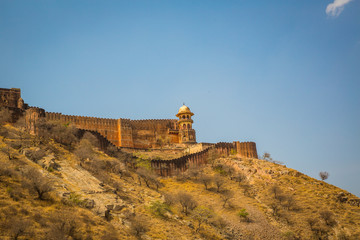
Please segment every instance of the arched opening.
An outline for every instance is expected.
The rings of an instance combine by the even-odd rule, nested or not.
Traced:
[[[183,129],[186,129],[186,124],[183,124]]]
[[[191,128],[190,124],[187,124],[187,128],[190,129]]]
[[[189,119],[189,115],[187,115],[186,118]]]

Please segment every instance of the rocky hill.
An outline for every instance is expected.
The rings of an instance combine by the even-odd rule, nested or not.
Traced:
[[[163,156],[165,151],[136,153],[131,154],[108,148],[106,153],[97,149],[96,138],[87,133],[79,139],[71,126],[46,125],[46,131],[37,136],[30,135],[21,129],[21,124],[16,125],[2,124],[0,133],[0,239],[360,239],[360,214],[359,199],[350,193],[327,183],[309,177],[297,171],[275,163],[258,159],[245,159],[236,155],[220,156],[213,152],[209,155],[208,164],[203,166],[193,166],[185,172],[178,172],[175,176],[162,178],[153,173],[150,167],[149,158]],[[163,158],[172,159],[169,150]]]

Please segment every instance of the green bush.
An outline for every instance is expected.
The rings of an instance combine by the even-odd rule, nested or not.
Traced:
[[[241,221],[249,222],[250,220],[248,216],[250,214],[245,210],[247,209],[242,209],[236,214],[240,217]]]
[[[170,212],[169,206],[167,204],[163,203],[158,200],[151,202],[149,206],[149,209],[155,216],[164,217],[166,212]]]

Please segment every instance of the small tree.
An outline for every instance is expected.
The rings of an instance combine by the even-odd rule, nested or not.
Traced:
[[[93,150],[91,142],[87,139],[83,138],[76,147],[74,152],[77,157],[81,160],[90,159],[92,158],[94,154],[94,150]]]
[[[206,190],[207,190],[209,185],[210,185],[212,181],[212,177],[208,175],[204,175],[206,174],[202,175],[201,175],[199,179],[200,182],[204,184]]]
[[[197,204],[197,202],[193,199],[192,195],[189,194],[184,192],[179,192],[177,195],[178,200],[181,206],[182,206],[182,211],[186,214],[184,215],[188,215],[189,210],[192,210],[196,208]]]
[[[156,174],[152,172],[148,169],[144,168],[138,168],[136,172],[138,174],[139,178],[143,179],[143,180],[148,188],[150,188],[150,184],[153,183],[156,187],[157,190],[160,185],[161,187],[161,183],[157,180],[157,178]]]
[[[329,174],[329,173],[325,171],[326,172],[320,172],[319,175],[322,181],[326,180],[327,178],[328,180]]]
[[[43,177],[41,173],[35,169],[34,168],[30,168],[26,173],[26,175],[25,175],[28,180],[26,184],[29,188],[33,192],[37,193],[39,199],[41,200],[45,200],[46,195],[53,190],[52,184],[49,182],[47,178]]]
[[[221,196],[221,198],[223,201],[223,207],[225,208],[227,202],[228,204],[229,205],[230,205],[229,200],[230,200],[234,197],[234,193],[232,191],[228,190],[226,191],[224,191]]]
[[[8,226],[10,233],[14,240],[16,240],[20,238],[21,236],[25,236],[28,235],[28,230],[31,226],[31,222],[29,220],[19,219],[17,217],[13,217],[8,220]]]
[[[85,139],[89,141],[93,147],[98,147],[99,143],[99,142],[96,136],[94,135],[90,132],[85,132],[83,136],[82,135],[82,139]]]
[[[197,222],[197,226],[196,231],[197,233],[199,231],[201,226],[203,223],[207,223],[213,216],[213,214],[211,210],[203,206],[198,206],[192,213],[192,219],[193,219]]]
[[[225,184],[225,182],[223,178],[218,175],[216,176],[215,176],[213,180],[217,188],[217,192],[220,192],[221,187]]]
[[[333,212],[326,210],[325,211],[321,211],[320,213],[320,217],[325,221],[326,225],[330,226],[331,227],[335,226],[336,224],[335,216]]]
[[[283,193],[282,192],[281,188],[277,185],[274,185],[270,188],[269,192],[273,194],[275,199],[279,198],[277,197],[279,196]]]
[[[239,172],[237,173],[233,176],[230,178],[236,182],[240,183],[239,184],[245,180],[246,180],[246,178],[245,174]]]
[[[138,238],[140,238],[140,236],[148,231],[148,227],[146,223],[142,217],[138,216],[130,218],[131,225],[130,228],[131,233],[137,237]]]

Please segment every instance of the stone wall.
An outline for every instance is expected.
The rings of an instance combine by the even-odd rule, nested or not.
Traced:
[[[173,119],[163,119],[155,120],[157,119],[144,120],[116,119],[112,119],[66,115],[58,113],[45,112],[46,120],[53,121],[58,121],[75,124],[73,125],[80,129],[95,131],[99,132],[104,137],[108,139],[113,144],[118,147],[133,148],[140,148],[138,149],[150,148],[158,145],[172,143],[178,143],[178,139],[176,134],[172,134],[172,132],[176,132],[177,120]]]
[[[197,153],[189,154],[182,157],[170,160],[152,160],[151,163],[152,168],[161,176],[171,176],[178,172],[184,172],[191,166],[200,166],[206,164],[208,160],[208,154],[211,149],[214,149],[215,151],[223,156],[228,156],[233,153],[248,158],[257,158],[256,145],[254,142],[237,142],[239,141],[231,143],[221,142],[214,144],[209,144],[206,149]]]
[[[20,89],[16,88],[7,89],[3,88],[0,88],[0,106],[2,106],[12,108],[16,108],[20,107],[18,103],[21,101],[21,93]]]

